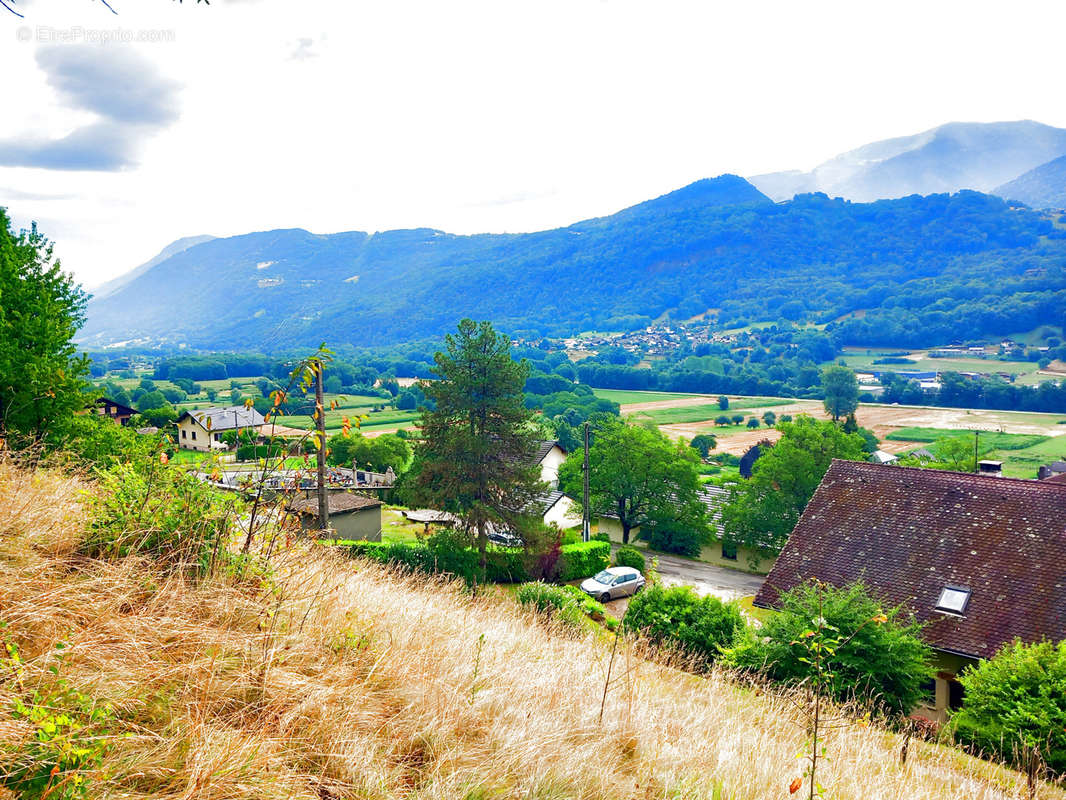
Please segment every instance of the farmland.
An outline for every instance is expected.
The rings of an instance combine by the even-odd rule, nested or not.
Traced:
[[[1039,465],[1066,456],[1066,415],[990,410],[872,404],[859,405],[857,416],[859,424],[873,431],[881,441],[882,450],[900,454],[929,445],[946,436],[972,436],[972,431],[979,430],[981,457],[1004,461],[1004,474],[1013,477],[1034,478]],[[671,399],[655,392],[628,392],[630,402],[621,406],[621,414],[636,419],[652,420],[667,435],[689,439],[701,433],[712,433],[718,440],[717,452],[740,455],[759,441],[777,439],[780,432],[761,426],[752,430],[742,425],[717,426],[713,421],[722,414],[730,415],[743,409],[744,417],[760,417],[765,410],[773,411],[777,416],[807,414],[823,419],[827,417],[820,401],[782,398],[730,397],[730,409],[724,412],[717,407],[717,396],[685,395]]]

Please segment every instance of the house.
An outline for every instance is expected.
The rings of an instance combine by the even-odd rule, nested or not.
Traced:
[[[258,428],[264,424],[264,417],[253,408],[247,408],[243,406],[216,407],[184,412],[177,421],[177,443],[180,448],[204,451],[226,449],[227,445],[222,440],[222,434],[231,431],[237,431],[253,428],[258,435]]]
[[[722,510],[728,501],[729,493],[728,489],[715,485],[707,484],[700,488],[699,496],[707,508],[714,537],[713,541],[703,546],[698,557],[702,561],[718,565],[750,572],[761,573],[768,567],[766,555],[731,540],[726,534],[722,521]],[[604,515],[593,521],[595,532],[606,532],[613,542],[622,543],[622,527],[617,517],[613,515]],[[630,545],[636,542],[640,532],[640,526],[630,529]]]
[[[567,451],[556,441],[542,441],[534,457],[534,463],[540,467],[541,471],[540,480],[554,489],[558,489],[558,476],[559,470],[567,456]]]
[[[381,541],[382,522],[382,501],[361,494],[344,492],[330,492],[328,499],[329,525],[339,539],[354,540]],[[306,496],[290,503],[288,511],[299,516],[302,529],[306,531],[316,531],[320,529],[318,517],[318,499],[315,493],[309,492]]]
[[[871,453],[868,460],[873,463],[882,464],[895,464],[898,460],[898,456],[879,449]]]
[[[129,424],[131,417],[138,413],[136,410],[105,397],[100,397],[95,400],[94,407],[97,414],[101,416],[106,416],[112,419],[120,425],[125,427]]]
[[[965,666],[990,657],[1015,638],[1028,642],[1066,639],[1066,581],[1062,578],[1066,556],[1066,484],[857,462],[834,461],[804,512],[755,600],[755,605],[773,609],[781,593],[814,578],[838,586],[862,580],[886,607],[901,605],[912,611],[922,627],[922,637],[935,649],[937,676],[919,713],[942,722],[962,701],[962,688],[955,678]]]
[[[1046,465],[1039,467],[1037,477],[1041,480],[1047,480],[1062,475],[1066,475],[1066,461],[1058,460]]]
[[[560,529],[571,527],[580,522],[580,517],[573,512],[574,500],[561,491],[555,490],[546,493],[534,501],[535,511],[542,519],[545,525],[555,524]]]

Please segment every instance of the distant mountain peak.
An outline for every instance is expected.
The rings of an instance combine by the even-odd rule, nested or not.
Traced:
[[[1041,165],[996,188],[993,192],[1005,199],[1019,201],[1037,209],[1066,208],[1066,154]]]
[[[116,293],[119,290],[167,259],[190,248],[217,238],[210,235],[199,235],[180,238],[170,243],[151,259],[143,264],[104,283],[94,287],[91,291],[95,299],[102,299]]]
[[[951,193],[965,188],[986,192],[1017,176],[1066,153],[1066,130],[1029,120],[987,123],[950,122],[913,135],[882,140],[859,147],[832,158],[808,173],[792,171],[752,176],[750,182],[776,201],[792,198],[793,194],[819,191],[861,202],[918,194]]]

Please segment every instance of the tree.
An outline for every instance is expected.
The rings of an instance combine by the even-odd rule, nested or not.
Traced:
[[[717,403],[719,410],[728,410],[729,406],[729,398],[723,395],[718,397]]]
[[[826,411],[832,418],[834,422],[855,412],[858,405],[858,383],[854,372],[849,368],[837,365],[825,367],[821,374],[821,381],[824,394],[824,407]]]
[[[730,424],[730,418],[726,415],[723,414],[716,417],[713,423],[717,426],[726,426]]]
[[[744,416],[741,414],[733,414],[730,419],[734,425],[739,425],[744,422]]]
[[[484,577],[488,531],[495,525],[517,530],[527,528],[529,521],[522,512],[546,487],[539,481],[539,469],[533,462],[539,442],[533,422],[534,413],[524,406],[523,387],[529,372],[528,364],[513,361],[509,337],[496,333],[490,323],[462,319],[456,333],[445,336],[445,352],[436,352],[433,372],[440,380],[423,384],[423,390],[436,407],[422,412],[421,427],[422,437],[416,449],[417,473],[412,477],[411,494],[417,501],[459,515],[465,530],[475,535]]]
[[[758,418],[752,416],[747,420],[746,426],[750,429],[754,429],[760,427],[760,422]]]
[[[91,399],[85,393],[88,387],[89,359],[78,354],[71,340],[84,321],[86,295],[53,257],[52,244],[33,227],[16,235],[4,209],[0,208],[0,436],[18,447],[47,439],[54,444],[63,444],[76,411],[86,408]]]
[[[706,459],[711,451],[715,449],[717,445],[717,441],[715,436],[711,434],[699,434],[690,441],[690,447],[694,448],[699,452],[702,459]]]
[[[777,427],[783,434],[775,445],[764,452],[753,464],[751,479],[736,485],[722,513],[727,535],[748,547],[765,554],[779,552],[834,458],[864,460],[863,439],[856,434],[846,434],[835,423],[818,421],[807,415],[802,415],[792,422],[781,422]]]
[[[1066,773],[1066,642],[1053,643],[1045,641],[1029,645],[1017,641],[1005,646],[990,659],[982,661],[964,671],[958,678],[965,691],[964,706],[952,718],[952,725],[959,738],[983,750],[996,753],[1012,761],[1023,760],[1025,750],[1034,751],[1056,774]]]
[[[935,468],[965,472],[974,472],[976,468],[976,460],[975,449],[968,436],[946,436],[937,440],[933,447],[938,463],[930,465]]]
[[[775,412],[768,410],[762,414],[762,419],[767,427],[773,427],[776,423],[777,418]]]
[[[623,542],[629,544],[632,528],[680,523],[702,534],[707,534],[706,506],[699,498],[698,455],[693,449],[671,441],[657,430],[629,425],[616,417],[604,417],[599,420],[589,454],[590,513],[594,516],[612,515],[617,517],[622,527]],[[560,487],[573,496],[582,497],[582,452],[573,452],[559,470]]]
[[[846,646],[830,647],[831,669],[821,675],[827,682],[827,695],[839,702],[855,701],[883,714],[908,714],[924,696],[923,684],[933,677],[931,648],[920,639],[920,627],[902,606],[885,610],[865,585],[857,583],[841,588],[811,581],[782,594],[779,599],[780,611],[769,618],[757,632],[747,631],[724,655],[724,662],[734,668],[765,675],[775,681],[796,686],[815,677],[813,660],[802,644],[809,638],[824,636],[847,641]]]

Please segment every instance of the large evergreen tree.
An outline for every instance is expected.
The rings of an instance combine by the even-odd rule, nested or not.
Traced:
[[[415,501],[457,514],[466,530],[476,537],[484,574],[488,531],[494,526],[515,530],[525,529],[528,520],[524,512],[545,488],[534,460],[539,441],[531,412],[523,403],[523,387],[528,375],[528,365],[512,360],[509,338],[496,332],[489,322],[460,321],[457,333],[446,336],[445,351],[435,355],[437,381],[424,383],[423,390],[436,407],[422,411],[421,438],[416,450],[416,471],[412,479],[412,496]]]
[[[71,339],[84,321],[86,295],[54,258],[51,243],[34,228],[16,234],[4,209],[0,208],[0,435],[17,447],[47,440],[60,443],[68,431],[74,412],[86,406],[88,359],[78,354]]]

